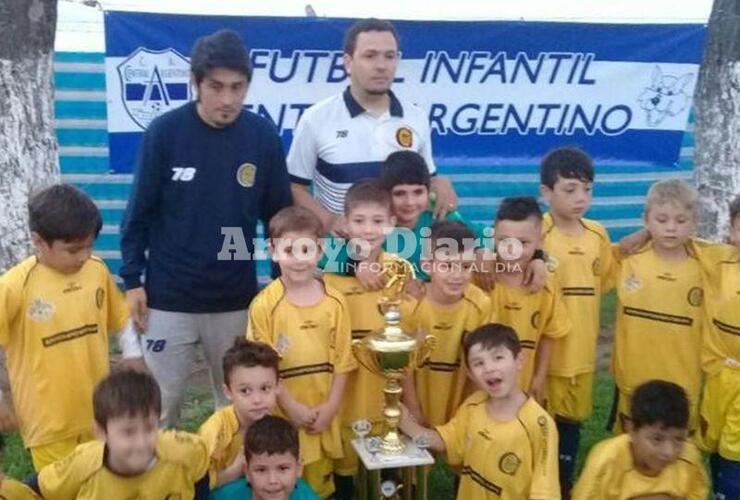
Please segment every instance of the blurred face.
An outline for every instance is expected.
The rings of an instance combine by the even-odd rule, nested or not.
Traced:
[[[399,57],[397,43],[392,33],[385,31],[369,31],[360,33],[357,38],[354,53],[344,55],[345,69],[350,76],[352,89],[356,92],[360,92],[369,95],[382,95],[388,93],[394,78]]]
[[[493,398],[503,398],[511,394],[517,387],[518,373],[523,365],[522,354],[514,355],[511,350],[503,346],[497,346],[487,350],[480,344],[476,344],[471,347],[467,357],[467,365],[469,374],[474,383],[481,389],[485,391]]]
[[[397,220],[397,224],[406,227],[412,227],[416,224],[421,213],[427,208],[429,200],[429,190],[426,185],[410,184],[401,184],[393,187],[391,191],[392,203],[392,210]]]
[[[246,476],[251,486],[254,500],[287,500],[295,487],[296,482],[302,473],[302,466],[299,460],[289,452],[275,454],[256,454],[251,456],[245,467]]]
[[[567,220],[577,220],[581,218],[590,206],[592,199],[592,183],[583,181],[578,179],[571,179],[560,177],[559,176],[552,189],[544,185],[541,186],[541,193],[549,205],[552,213],[561,218]]]
[[[228,384],[224,384],[224,393],[233,405],[240,423],[245,427],[271,413],[275,407],[278,390],[278,382],[277,375],[272,368],[260,366],[247,367],[243,366],[237,366],[230,372]]]
[[[50,244],[41,238],[38,234],[34,233],[33,240],[37,253],[39,261],[43,264],[63,274],[73,274],[79,271],[86,261],[91,257],[94,240],[93,236],[80,240],[65,241],[63,240],[54,240]]]
[[[145,472],[150,466],[154,458],[159,428],[159,415],[152,411],[148,416],[139,415],[135,416],[121,416],[109,419],[105,429],[97,427],[98,432],[105,441],[108,452],[108,466],[114,472],[121,475],[136,475]]]
[[[649,232],[656,248],[666,250],[672,250],[682,247],[693,233],[694,229],[694,218],[692,212],[686,208],[676,203],[670,202],[651,205],[645,215],[645,222],[646,228]]]
[[[736,216],[731,223],[729,239],[731,244],[740,249],[740,216]]]
[[[315,235],[304,232],[295,232],[291,231],[285,233],[279,238],[271,240],[270,247],[273,261],[278,263],[283,277],[297,283],[303,283],[313,279],[322,252],[319,242]]]
[[[474,251],[461,249],[446,249],[437,247],[432,259],[427,260],[423,263],[424,269],[430,276],[430,288],[440,296],[452,300],[456,300],[463,296],[465,289],[471,280],[475,261]]]
[[[522,272],[526,267],[540,243],[541,231],[541,224],[536,218],[532,217],[523,221],[502,220],[495,223],[494,240],[500,261],[507,264],[505,271],[514,272]]]
[[[241,112],[243,103],[248,89],[248,82],[245,75],[237,71],[225,68],[214,68],[207,73],[202,81],[197,85],[198,95],[197,109],[200,117],[207,123],[213,127],[218,128],[226,127],[235,121]]]
[[[649,476],[658,476],[664,468],[676,461],[682,452],[688,436],[687,429],[668,427],[658,424],[641,426],[638,430],[629,430],[635,464],[640,472]]]
[[[347,215],[347,230],[351,239],[365,240],[369,245],[372,252],[381,247],[386,237],[394,227],[396,218],[392,217],[388,207],[375,203],[358,203],[350,209]]]

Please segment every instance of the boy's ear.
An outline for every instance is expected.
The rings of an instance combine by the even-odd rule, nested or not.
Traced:
[[[550,204],[552,192],[552,189],[548,186],[544,184],[540,184],[540,193],[547,203]]]
[[[515,364],[518,371],[522,371],[524,364],[524,354],[522,350],[520,350],[520,351],[515,357]]]
[[[232,397],[232,393],[230,388],[225,381],[222,385],[222,389],[223,393],[229,401],[233,401]]]
[[[95,420],[93,427],[93,433],[97,439],[101,441],[105,441],[107,435],[105,429],[96,421]]]
[[[297,461],[297,467],[298,477],[301,477],[303,474],[304,465],[302,460],[299,455],[299,457]]]
[[[32,243],[36,249],[40,249],[40,247],[45,245],[49,246],[47,242],[36,232],[31,232],[31,237]]]

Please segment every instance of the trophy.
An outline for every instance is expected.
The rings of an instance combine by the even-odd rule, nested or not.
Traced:
[[[385,378],[383,415],[385,423],[385,433],[381,436],[378,453],[388,455],[398,455],[403,453],[406,447],[398,432],[398,425],[401,415],[399,405],[402,389],[400,382],[414,369],[421,366],[428,357],[437,342],[432,335],[420,336],[406,334],[400,327],[400,306],[405,286],[415,275],[413,267],[409,262],[394,255],[386,254],[382,263],[382,273],[386,278],[386,283],[382,291],[378,304],[385,320],[384,328],[352,343],[352,348],[356,358],[366,369]]]

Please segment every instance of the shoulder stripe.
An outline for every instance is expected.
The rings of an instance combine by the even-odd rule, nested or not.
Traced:
[[[330,363],[321,363],[319,364],[298,366],[282,370],[279,371],[279,376],[284,379],[320,373],[334,373],[334,366]]]
[[[740,327],[728,324],[720,321],[715,318],[712,318],[712,322],[717,329],[725,333],[733,335],[740,336]]]
[[[420,367],[422,368],[428,366],[432,371],[449,372],[454,372],[458,370],[461,365],[460,359],[453,363],[439,362],[433,362],[428,360]]]
[[[33,257],[35,261],[32,267],[26,272],[26,275],[23,284],[24,289],[26,285],[32,272],[36,269],[39,263],[37,257]]]
[[[523,349],[535,349],[536,345],[536,341],[528,340],[522,340],[521,339],[520,344]]]
[[[284,285],[283,286],[280,282],[281,293],[279,297],[276,301],[270,312],[270,317],[274,317],[275,316],[275,312],[277,308],[282,302],[286,297],[286,291]]]
[[[562,287],[561,289],[564,296],[595,296],[595,287]]]
[[[689,317],[668,314],[655,311],[624,306],[622,311],[626,315],[649,320],[674,324],[685,326],[691,326],[693,323],[693,319]]]
[[[470,476],[471,480],[478,484],[478,485],[491,492],[498,496],[501,496],[503,490],[500,486],[488,480],[479,473],[467,465],[462,468],[462,475],[466,475]]]

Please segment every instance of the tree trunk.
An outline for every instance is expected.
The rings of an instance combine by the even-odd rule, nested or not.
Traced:
[[[0,0],[0,273],[30,254],[30,237],[27,227],[27,202],[29,194],[41,187],[59,181],[58,148],[54,129],[53,110],[53,54],[57,15],[57,0]]]
[[[715,0],[709,22],[708,36],[695,97],[696,127],[695,132],[695,178],[700,196],[700,207],[699,226],[702,236],[715,240],[724,239],[728,232],[729,221],[728,204],[740,191],[740,0]]]

